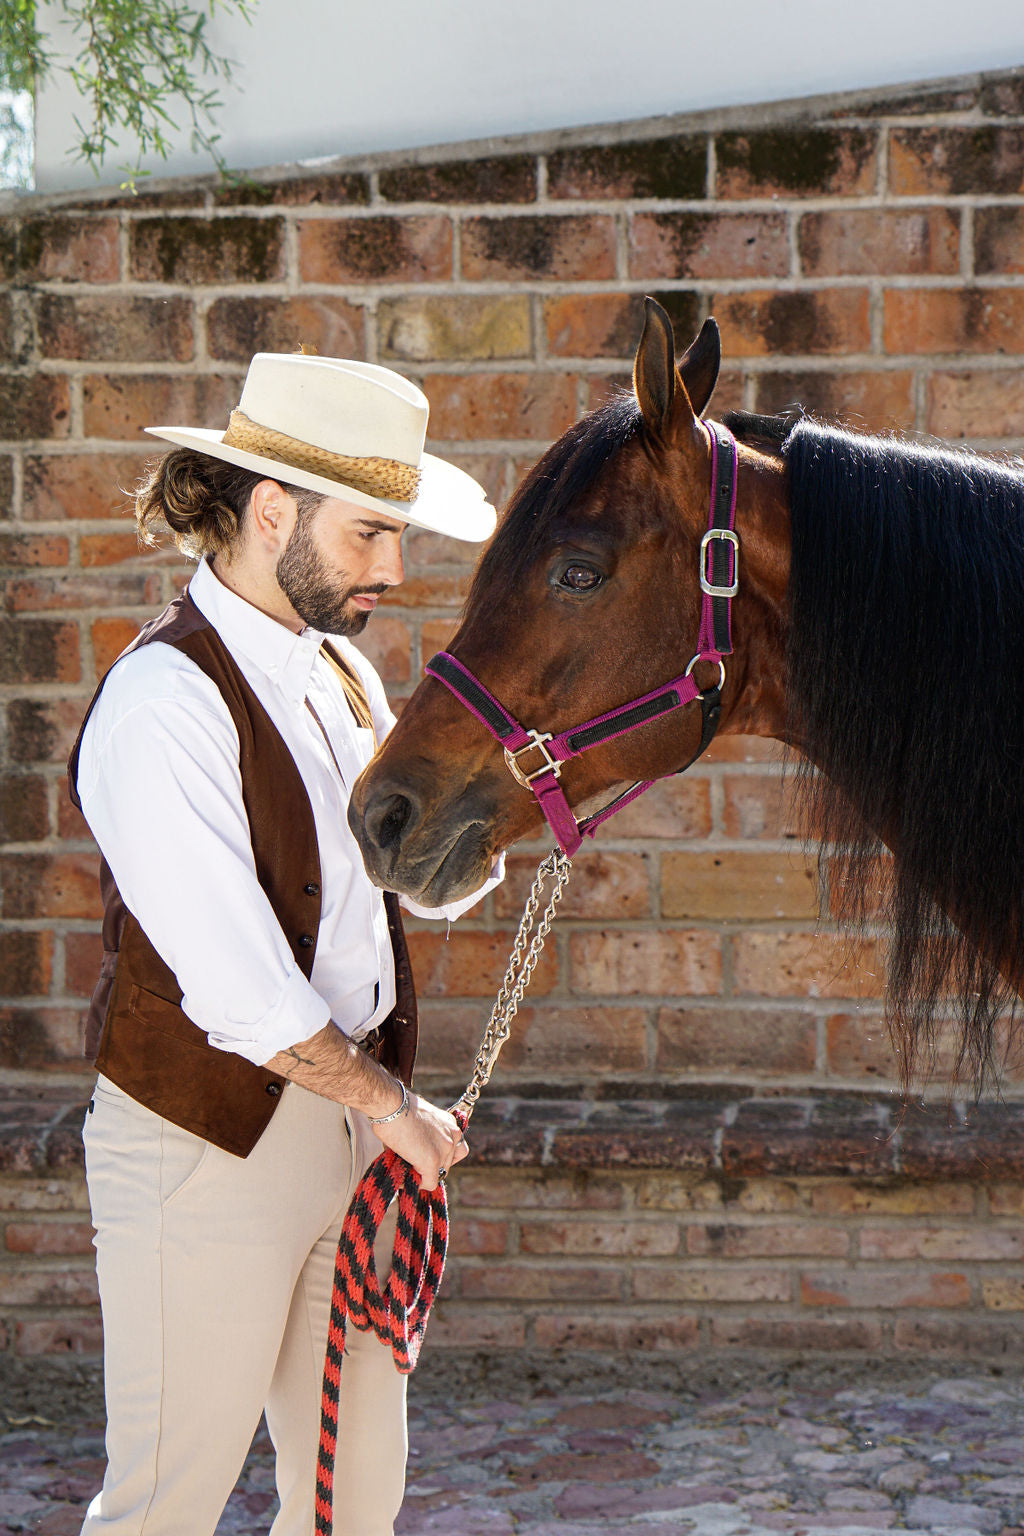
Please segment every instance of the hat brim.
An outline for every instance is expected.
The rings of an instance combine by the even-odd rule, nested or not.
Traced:
[[[144,429],[149,436],[220,459],[279,481],[385,513],[401,521],[468,542],[483,542],[494,532],[497,514],[479,483],[459,467],[425,452],[420,461],[420,487],[415,501],[378,498],[337,481],[222,443],[224,433],[217,430],[158,426]]]

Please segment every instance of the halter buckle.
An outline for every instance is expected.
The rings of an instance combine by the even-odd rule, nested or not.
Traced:
[[[534,780],[550,772],[557,779],[560,775],[562,764],[548,752],[545,743],[552,739],[552,733],[539,733],[531,728],[527,733],[531,739],[514,752],[507,748],[503,749],[506,764],[513,776],[524,788],[531,789]],[[518,760],[520,756],[537,748],[544,760],[539,767],[529,772],[519,766]]]
[[[738,594],[738,584],[739,538],[733,530],[725,528],[711,528],[702,537],[700,548],[700,585],[703,592],[714,598],[732,598]],[[727,586],[716,586],[705,577],[708,566],[707,548],[712,540],[725,540],[733,546],[733,583]]]

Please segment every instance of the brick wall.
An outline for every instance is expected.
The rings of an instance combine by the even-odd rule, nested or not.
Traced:
[[[122,495],[148,451],[139,433],[150,422],[224,423],[252,351],[299,346],[390,363],[421,383],[431,400],[431,446],[476,473],[500,502],[549,440],[628,376],[645,292],[661,298],[685,343],[709,312],[722,327],[725,364],[714,407],[772,410],[795,401],[872,429],[899,426],[997,448],[1024,442],[1024,71],[930,86],[570,133],[262,176],[235,188],[177,180],[131,196],[12,197],[0,203],[0,558],[4,566],[0,642],[2,879],[0,1053],[4,1101],[0,1131],[0,1345],[23,1351],[95,1348],[98,1337],[75,1120],[89,1083],[79,1059],[81,1018],[99,955],[94,848],[64,796],[62,764],[96,677],[188,574],[174,553],[139,554]],[[600,1310],[613,1343],[895,1348],[1008,1347],[1024,1298],[1013,1275],[1021,1201],[1007,1118],[949,1162],[942,1083],[932,1094],[929,1149],[909,1170],[888,1107],[894,1072],[881,1020],[881,942],[840,938],[796,832],[775,749],[761,742],[722,741],[685,779],[651,791],[581,856],[558,925],[499,1071],[500,1114],[476,1137],[478,1165],[458,1180],[457,1260],[435,1338],[551,1345],[567,1341],[568,1292]],[[464,1082],[540,846],[513,854],[507,885],[451,934],[416,924],[411,943],[425,1008],[422,1085],[439,1094]],[[411,531],[408,580],[366,631],[366,647],[395,698],[411,692],[423,661],[449,637],[469,572],[457,546]],[[783,1112],[816,1129],[774,1183],[758,1118]],[[570,1157],[538,1131],[581,1113],[590,1129]],[[680,1162],[665,1142],[667,1112],[704,1128]],[[838,1168],[825,1167],[852,1105],[863,1111]],[[722,1139],[737,1122],[748,1127],[747,1154],[730,1164]],[[1023,1096],[1020,1064],[1009,1060],[1003,1087],[1011,1111]],[[623,1151],[616,1128],[646,1126]],[[882,1142],[884,1166],[862,1155]]]

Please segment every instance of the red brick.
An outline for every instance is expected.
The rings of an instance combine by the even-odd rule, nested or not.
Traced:
[[[570,939],[571,989],[574,994],[647,995],[708,995],[722,990],[721,938],[703,931],[603,930],[572,933]]]
[[[970,1361],[991,1358],[1014,1362],[1019,1358],[1020,1340],[1020,1321],[1016,1317],[1000,1323],[993,1319],[961,1317],[933,1319],[908,1317],[896,1319],[893,1329],[893,1344],[896,1349],[914,1356],[931,1355],[946,1357],[960,1357]]]
[[[50,932],[8,930],[0,932],[0,973],[4,995],[15,997],[46,994],[49,990],[52,972],[53,950],[53,936]]]
[[[79,1008],[36,1007],[30,1002],[24,1006],[0,1007],[0,1069],[36,1072],[80,1070],[84,1073],[92,1072],[83,1057],[83,1018]]]
[[[551,356],[598,358],[633,358],[642,326],[642,306],[641,295],[613,294],[574,294],[546,300],[543,309],[546,349]]]
[[[1024,208],[1018,205],[978,207],[974,214],[974,265],[976,273],[1006,275],[1024,273]]]
[[[378,181],[381,199],[391,202],[494,203],[525,203],[535,201],[537,188],[537,164],[534,155],[514,154],[441,162],[425,165],[403,166],[379,171]]]
[[[0,858],[0,863],[5,913],[15,918],[57,917],[64,918],[95,918],[103,913],[99,898],[96,857],[92,854],[9,854]]]
[[[470,1348],[488,1351],[522,1349],[526,1342],[526,1319],[521,1309],[504,1310],[487,1307],[453,1306],[451,1302],[440,1302],[431,1314],[430,1331],[431,1350],[450,1348],[466,1349]]]
[[[93,1227],[87,1222],[36,1221],[8,1223],[5,1230],[5,1244],[9,1252],[30,1255],[74,1255],[88,1253],[92,1245]]]
[[[982,190],[989,195],[1016,195],[1024,191],[1024,128],[991,126],[973,127],[927,127],[892,129],[889,138],[889,190],[891,195],[972,195]]]
[[[890,1081],[898,1080],[899,1070],[884,1020],[877,1015],[837,1014],[829,1017],[826,1023],[826,1048],[829,1074],[844,1077],[875,1078]]]
[[[415,609],[445,607],[458,608],[463,604],[469,583],[469,571],[441,572],[431,570],[420,574],[410,574],[401,585],[390,590],[386,600],[394,609]]]
[[[67,566],[70,555],[70,543],[63,535],[0,535],[0,565],[11,567],[32,567]]]
[[[644,856],[630,853],[606,852],[596,847],[582,852],[574,860],[573,875],[558,909],[560,918],[581,917],[594,920],[645,917],[650,913],[648,860]],[[537,861],[534,856],[513,854],[507,860],[505,881],[494,893],[495,909],[500,916],[518,918],[536,872]]]
[[[346,172],[309,173],[301,170],[287,174],[283,179],[245,179],[237,184],[223,183],[212,189],[213,202],[219,207],[264,207],[274,205],[290,207],[344,205],[362,206],[370,201],[369,177],[365,174]]]
[[[814,918],[819,911],[816,856],[808,857],[798,850],[777,854],[722,849],[703,852],[670,852],[662,856],[662,913],[668,917],[729,919],[756,918]]]
[[[411,637],[409,627],[403,620],[378,614],[359,639],[359,649],[370,661],[386,686],[409,681],[411,674]]]
[[[890,290],[885,294],[884,345],[889,354],[929,354],[955,352],[1018,353],[1024,350],[1024,289],[975,289],[963,290]]]
[[[908,1273],[898,1270],[880,1270],[871,1268],[804,1273],[800,1278],[800,1296],[803,1304],[809,1306],[875,1308],[886,1309],[908,1307],[957,1307],[969,1305],[971,1297],[970,1283],[961,1273]]]
[[[584,1169],[566,1173],[549,1170],[520,1170],[497,1167],[480,1170],[469,1164],[459,1170],[458,1198],[461,1205],[518,1209],[618,1210],[622,1207],[624,1196],[622,1182],[605,1175]]]
[[[36,620],[0,619],[0,683],[19,685],[56,682],[71,683],[81,680],[81,669],[78,626],[74,624]]]
[[[609,1353],[624,1351],[657,1352],[696,1348],[700,1341],[698,1318],[680,1315],[674,1308],[670,1314],[647,1318],[633,1317],[618,1310],[607,1313],[590,1308],[584,1317],[576,1311],[566,1314],[541,1314],[532,1321],[532,1344],[539,1349],[593,1349],[595,1339],[600,1340],[602,1350]]]
[[[723,352],[726,357],[749,356],[829,355],[862,352],[870,349],[869,301],[866,289],[841,289],[824,290],[760,291],[717,294],[711,303],[721,331]]]
[[[131,225],[130,274],[135,281],[174,282],[185,285],[233,282],[267,282],[284,277],[284,220],[278,217],[262,218],[243,216],[208,218],[182,216],[134,220]]]
[[[19,1213],[62,1212],[88,1213],[88,1197],[83,1172],[77,1171],[71,1175],[52,1176],[47,1178],[32,1178],[20,1173],[6,1178],[0,1177],[0,1210]]]
[[[408,943],[418,990],[421,996],[491,997],[501,985],[515,936],[514,930],[493,933],[455,929],[450,937],[435,925],[431,929],[408,933]],[[543,995],[551,990],[558,980],[558,959],[553,946],[549,946],[542,956],[530,984],[531,994]]]
[[[424,381],[430,404],[430,430],[435,440],[465,440],[494,439],[551,441],[567,429],[576,417],[575,382],[570,376],[548,373],[431,375]]]
[[[315,345],[322,356],[362,359],[366,356],[366,310],[342,298],[325,295],[276,296],[248,295],[217,299],[207,313],[207,333],[210,356],[244,364],[259,351],[296,352],[304,342]]]
[[[123,651],[137,636],[142,624],[133,620],[116,618],[107,618],[94,621],[90,628],[96,680],[103,677]]]
[[[680,1232],[676,1223],[665,1221],[622,1221],[605,1218],[600,1220],[548,1221],[526,1221],[521,1224],[520,1245],[523,1252],[536,1255],[604,1255],[637,1258],[675,1254],[679,1252]]]
[[[784,1224],[773,1220],[770,1225],[693,1225],[686,1228],[686,1250],[691,1255],[730,1258],[776,1258],[792,1256],[812,1256],[834,1258],[845,1258],[849,1251],[850,1237],[846,1229],[807,1222]]]
[[[815,416],[849,423],[859,431],[890,431],[894,428],[913,424],[915,416],[914,376],[908,369],[887,369],[870,372],[854,371],[783,370],[761,373],[756,376],[755,409],[766,414],[776,414],[788,409],[801,408]]]
[[[166,298],[126,297],[122,294],[74,296],[50,292],[37,297],[37,330],[42,357],[94,361],[112,360],[134,362],[142,358],[155,361],[187,361],[194,356],[193,313],[191,304],[186,299]]]
[[[48,786],[45,780],[37,776],[11,775],[0,778],[0,842],[32,842],[45,838],[50,831]]]
[[[621,1268],[587,1267],[562,1263],[549,1266],[516,1263],[502,1265],[460,1266],[461,1294],[468,1298],[523,1301],[578,1300],[588,1305],[595,1301],[615,1300],[625,1294],[624,1273]]]
[[[97,982],[103,950],[102,937],[98,932],[68,932],[64,938],[65,964],[65,990],[70,996],[90,997]]]
[[[775,839],[798,837],[801,833],[796,803],[795,780],[774,775],[753,774],[745,775],[723,773],[720,779],[723,797],[722,828],[727,837],[753,840],[762,838]]]
[[[74,610],[92,606],[134,606],[149,605],[157,601],[162,591],[160,578],[155,570],[141,569],[137,571],[93,574],[73,569],[62,575],[13,578],[4,585],[4,599],[9,610],[15,614],[42,613],[58,610]]]
[[[57,835],[62,842],[77,841],[90,838],[91,834],[83,816],[72,805],[62,789],[58,792],[57,805]]]
[[[514,280],[546,278],[577,282],[609,279],[616,275],[616,234],[614,220],[603,215],[554,216],[469,217],[462,224],[462,275],[465,280]]]
[[[897,1185],[826,1181],[814,1187],[811,1192],[811,1204],[816,1214],[836,1215],[888,1215],[901,1217],[922,1215],[953,1216],[971,1216],[975,1209],[975,1192],[968,1184],[902,1182]]]
[[[102,1350],[102,1328],[98,1308],[95,1315],[76,1318],[43,1318],[30,1320],[20,1319],[15,1323],[15,1355],[26,1357],[57,1354],[98,1355]]]
[[[988,1188],[988,1209],[993,1216],[1024,1216],[1024,1188],[1019,1185],[993,1184]]]
[[[707,779],[690,774],[664,780],[654,785],[634,802],[615,815],[606,835],[628,839],[647,838],[667,839],[704,837],[711,830],[710,784]]]
[[[802,271],[809,277],[912,274],[956,274],[959,270],[960,217],[958,211],[944,208],[925,208],[901,211],[883,209],[844,210],[805,214],[799,222],[798,245]]]
[[[39,374],[23,376],[9,374],[0,378],[0,438],[18,440],[33,439],[66,438],[70,430],[70,401],[68,381],[63,377]]]
[[[787,222],[783,214],[673,213],[635,213],[629,224],[629,275],[633,278],[677,279],[694,278],[720,280],[730,278],[758,280],[787,277],[791,266]]]
[[[898,1226],[865,1226],[860,1233],[859,1246],[860,1257],[865,1260],[963,1262],[1017,1261],[1024,1257],[1024,1234],[1001,1228],[971,1226],[953,1227],[918,1227],[902,1223]]]
[[[656,1064],[659,1071],[736,1076],[745,1074],[810,1073],[816,1065],[816,1027],[814,1017],[794,1011],[762,1013],[735,1009],[662,1009],[658,1011]]]
[[[592,145],[555,151],[547,156],[548,194],[551,198],[594,199],[638,199],[655,198],[695,200],[706,196],[708,145],[705,135],[673,135],[669,137],[600,146]]]
[[[155,445],[126,454],[64,454],[25,458],[24,516],[26,520],[55,521],[67,518],[106,519],[126,511],[130,502],[128,487],[139,478],[147,452],[151,457],[156,450]]]
[[[507,1253],[509,1242],[509,1226],[506,1222],[461,1215],[458,1224],[457,1255],[488,1255],[499,1256]]]
[[[748,932],[737,935],[734,941],[736,991],[771,996],[848,997],[880,997],[885,987],[883,952],[881,941],[857,941],[829,934],[786,934]]]
[[[938,436],[950,439],[988,439],[1015,438],[1024,435],[1024,375],[1019,368],[1004,370],[980,371],[933,371],[928,380],[926,429]]]
[[[240,393],[238,381],[216,376],[162,376],[153,374],[127,375],[88,375],[83,379],[84,427],[86,437],[107,438],[134,438],[140,436],[146,426],[183,423],[217,427],[225,426]]]
[[[727,132],[715,136],[718,196],[733,199],[777,196],[864,195],[874,190],[877,174],[877,133],[872,130],[809,126],[765,128],[751,132]]]
[[[393,282],[401,283],[446,280],[452,276],[452,227],[450,219],[434,215],[420,216],[356,217],[338,220],[302,220],[298,227],[300,275],[304,282],[335,284],[358,282],[380,283]]]
[[[717,1183],[690,1172],[643,1176],[633,1186],[635,1204],[640,1209],[693,1212],[720,1211],[723,1201],[722,1190]]]
[[[20,1269],[0,1268],[0,1306],[23,1307],[38,1305],[58,1306],[62,1305],[83,1306],[94,1304],[97,1299],[95,1273],[90,1269],[63,1270],[28,1267]]]
[[[79,540],[79,562],[83,568],[105,567],[145,557],[148,563],[159,557],[141,545],[137,532],[125,530],[112,533],[92,534],[82,534]]]
[[[717,1347],[780,1351],[791,1353],[851,1351],[866,1357],[878,1357],[883,1347],[882,1325],[872,1320],[808,1318],[791,1319],[771,1317],[746,1319],[718,1316],[711,1319],[711,1343]]]
[[[575,1073],[582,1066],[587,1075],[600,1075],[607,1072],[638,1072],[646,1066],[646,1016],[642,1008],[586,1007],[549,1007],[542,1009],[524,1009],[520,1011],[512,1036],[502,1055],[502,1065],[508,1069],[536,1073],[564,1073],[568,1062]]]
[[[765,763],[782,763],[785,759],[785,750],[780,743],[769,738],[732,734],[725,731],[718,735],[700,760],[703,767],[726,763],[760,764]]]
[[[789,1302],[792,1294],[792,1277],[789,1270],[777,1269],[728,1267],[720,1269],[702,1269],[684,1261],[675,1266],[636,1266],[633,1271],[633,1293],[638,1301],[664,1301],[723,1304],[739,1302]]]
[[[21,229],[19,245],[19,277],[22,283],[62,280],[99,283],[115,282],[120,278],[119,227],[117,219],[58,214],[27,219]]]
[[[8,750],[11,762],[21,764],[56,764],[63,767],[80,728],[84,709],[88,701],[87,697],[81,699],[13,700],[7,710]]]
[[[532,353],[530,305],[526,295],[487,296],[460,296],[430,297],[415,296],[381,301],[376,310],[380,358],[400,362],[509,359],[529,358]]]

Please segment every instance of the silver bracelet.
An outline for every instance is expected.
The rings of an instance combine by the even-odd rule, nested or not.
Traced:
[[[409,1104],[409,1095],[405,1082],[398,1081],[402,1091],[402,1102],[396,1110],[384,1116],[375,1118],[368,1117],[368,1123],[373,1127],[384,1125],[394,1121],[407,1111]]]

